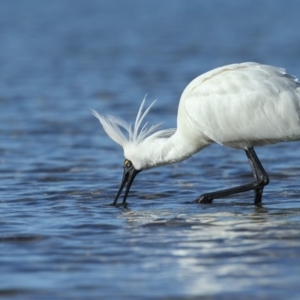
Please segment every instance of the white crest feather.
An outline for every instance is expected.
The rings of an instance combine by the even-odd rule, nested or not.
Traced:
[[[156,101],[155,99],[143,113],[144,102],[145,104],[146,95],[142,102],[140,107],[133,127],[132,128],[132,124],[128,123],[121,118],[108,115],[104,115],[98,114],[95,110],[91,109],[93,114],[99,120],[108,136],[117,143],[123,147],[127,144],[130,143],[138,144],[155,131],[161,124],[154,125],[150,127],[147,127],[148,123],[147,121],[142,127],[143,120],[149,111]],[[124,130],[128,133],[128,137],[125,136]]]

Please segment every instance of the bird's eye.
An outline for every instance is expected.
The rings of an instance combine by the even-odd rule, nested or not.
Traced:
[[[124,165],[124,166],[128,168],[132,166],[132,162],[130,160],[126,159],[125,158]]]

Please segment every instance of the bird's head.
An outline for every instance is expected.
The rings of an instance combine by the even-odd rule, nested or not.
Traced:
[[[154,100],[143,113],[143,107],[146,99],[144,98],[138,112],[134,126],[126,122],[120,118],[107,115],[106,116],[99,114],[93,110],[92,111],[95,117],[99,120],[108,136],[117,143],[123,147],[125,160],[124,163],[124,169],[123,178],[118,192],[113,204],[116,205],[119,198],[125,186],[126,188],[123,199],[123,205],[126,205],[126,199],[130,190],[130,188],[136,175],[143,170],[151,168],[157,165],[152,155],[155,149],[155,142],[160,138],[168,137],[174,133],[174,129],[156,131],[161,124],[154,125],[150,127],[147,127],[147,121],[142,127],[142,122],[152,106],[155,102]]]

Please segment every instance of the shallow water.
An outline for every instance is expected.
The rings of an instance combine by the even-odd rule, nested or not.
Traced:
[[[261,299],[297,299],[299,295],[300,253],[300,191],[299,142],[257,148],[257,152],[272,182],[265,189],[262,208],[254,207],[252,192],[202,205],[191,202],[202,193],[251,181],[250,167],[243,152],[213,145],[185,162],[142,172],[137,176],[128,199],[128,209],[111,207],[122,176],[123,155],[121,149],[105,135],[99,123],[92,115],[90,109],[121,116],[127,120],[133,120],[142,99],[147,92],[149,100],[158,99],[148,118],[152,124],[164,121],[163,128],[175,126],[179,95],[190,80],[205,71],[224,64],[245,61],[257,61],[285,67],[293,74],[300,76],[299,48],[300,41],[298,29],[300,4],[296,1],[233,1],[229,3],[222,1],[54,1],[43,5],[37,0],[2,2],[0,12],[0,91],[1,119],[0,170],[1,177],[0,198],[1,213],[0,226],[0,297],[10,299],[119,299],[197,299],[201,296],[226,299],[256,298]]]

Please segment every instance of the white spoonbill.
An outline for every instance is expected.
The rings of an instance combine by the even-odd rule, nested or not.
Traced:
[[[202,149],[214,143],[245,151],[253,173],[254,181],[247,184],[201,195],[194,201],[200,203],[211,203],[213,199],[225,197],[237,193],[253,190],[255,195],[254,200],[255,205],[260,205],[264,187],[269,183],[269,178],[252,147],[283,142],[300,140],[300,82],[294,76],[287,74],[284,69],[257,63],[247,63],[233,64],[214,69],[194,79],[183,91],[179,104],[176,129],[171,129],[156,131],[159,124],[151,127],[141,124],[154,102],[143,112],[144,99],[138,112],[134,125],[129,124],[120,118],[101,115],[93,110],[93,114],[97,117],[110,138],[123,147],[125,157],[123,178],[118,192],[113,204],[117,205],[118,198],[126,185],[123,201],[124,206],[134,178],[140,171],[167,164],[178,162],[186,159]],[[129,134],[124,136],[124,130]]]

